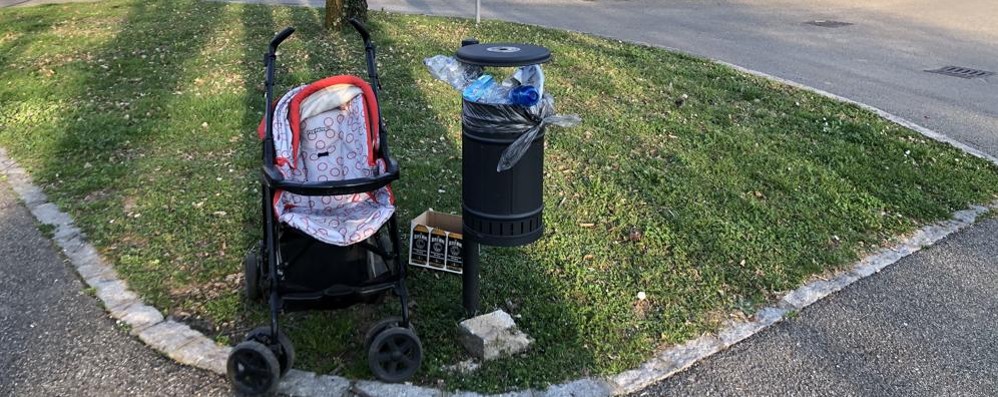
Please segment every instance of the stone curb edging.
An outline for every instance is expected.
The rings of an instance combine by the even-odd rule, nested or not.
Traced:
[[[923,227],[911,235],[873,253],[829,279],[812,281],[788,293],[775,305],[758,310],[752,321],[742,322],[729,321],[715,334],[708,334],[665,350],[636,368],[605,379],[585,378],[551,386],[544,390],[525,390],[497,395],[503,397],[598,397],[633,393],[670,376],[783,320],[787,314],[804,308],[862,279],[877,273],[886,267],[974,223],[979,216],[998,207],[998,200],[987,206],[976,206],[953,213],[952,219]],[[227,357],[232,348],[220,346],[206,336],[184,324],[166,318],[155,308],[144,303],[103,259],[70,217],[47,199],[41,189],[33,183],[29,174],[8,156],[0,146],[0,173],[6,175],[9,184],[40,223],[55,227],[53,239],[70,261],[81,278],[91,287],[112,317],[131,326],[130,333],[157,351],[180,363],[225,375]],[[406,384],[387,384],[373,381],[355,380],[292,369],[282,380],[278,392],[289,396],[334,396],[485,397],[475,392],[451,392]],[[875,107],[792,81],[718,60],[710,60],[741,72],[774,81],[868,110],[885,119],[997,165],[997,158],[937,132]],[[681,50],[648,43],[630,41],[634,43],[687,54]],[[613,37],[589,32],[580,32],[617,40]]]

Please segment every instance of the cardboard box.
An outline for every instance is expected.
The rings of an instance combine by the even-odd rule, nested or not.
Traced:
[[[461,274],[463,269],[463,254],[462,217],[428,210],[421,214],[411,221],[409,265],[454,273]]]

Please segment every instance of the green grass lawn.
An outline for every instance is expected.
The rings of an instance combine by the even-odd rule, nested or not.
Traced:
[[[424,57],[453,51],[467,35],[486,41],[530,41],[549,47],[556,57],[545,69],[560,112],[581,114],[585,121],[578,128],[550,130],[547,141],[545,236],[534,245],[513,249],[489,248],[483,254],[482,307],[506,309],[537,342],[525,356],[488,363],[471,376],[449,374],[441,367],[467,358],[453,337],[461,314],[459,277],[414,269],[411,279],[414,318],[428,355],[417,383],[487,392],[538,386],[575,377],[611,374],[637,365],[659,349],[713,330],[723,319],[745,316],[817,274],[839,269],[885,241],[972,204],[998,198],[998,168],[885,121],[861,109],[740,73],[704,60],[637,45],[516,24],[398,15],[374,12],[372,23],[384,81],[383,110],[404,175],[396,185],[402,224],[429,207],[454,213],[460,211],[460,104],[457,92],[430,77],[421,62]],[[0,143],[25,167],[58,205],[69,212],[136,291],[155,306],[228,344],[264,319],[264,308],[240,298],[241,257],[260,234],[257,172],[260,154],[254,130],[263,110],[262,54],[272,33],[290,24],[299,28],[280,53],[279,91],[332,74],[364,74],[361,43],[354,32],[322,32],[320,9],[189,2],[111,1],[102,3],[0,10]],[[284,317],[304,369],[363,378],[370,377],[360,348],[367,325],[399,309],[392,299],[386,305]]]

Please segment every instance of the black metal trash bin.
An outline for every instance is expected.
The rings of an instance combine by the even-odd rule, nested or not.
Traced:
[[[540,238],[543,233],[543,177],[544,133],[542,129],[521,159],[510,170],[496,171],[503,151],[521,135],[476,129],[466,124],[462,128],[463,221],[465,235],[482,244],[494,246],[516,246],[528,244]],[[529,116],[528,108],[512,105],[493,105],[464,101],[465,113],[469,108],[503,106],[514,112],[522,114],[525,118]]]
[[[526,152],[512,168],[501,172],[497,170],[503,151],[521,135],[485,129],[476,129],[462,123],[462,183],[463,231],[465,238],[462,291],[464,308],[469,317],[478,312],[479,282],[479,244],[498,246],[518,246],[536,241],[543,233],[543,169],[544,129],[540,131]],[[496,67],[511,67],[541,64],[550,60],[551,55],[549,49],[531,44],[509,43],[478,44],[477,39],[464,40],[456,55],[457,60],[467,64]],[[514,105],[492,105],[463,101],[464,111],[478,107],[503,106],[525,118],[530,118],[527,108]]]

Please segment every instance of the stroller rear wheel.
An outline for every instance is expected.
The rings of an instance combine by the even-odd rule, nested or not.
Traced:
[[[280,377],[280,367],[276,356],[268,347],[256,341],[249,340],[241,343],[234,347],[228,358],[227,365],[227,376],[230,383],[238,394],[248,396],[266,396],[274,394],[279,383]]]
[[[280,375],[283,376],[293,367],[295,359],[295,352],[294,347],[289,337],[283,331],[278,331],[277,339],[276,343],[280,348],[275,355],[280,366]],[[267,346],[271,346],[275,344],[271,339],[270,326],[260,326],[247,333],[245,340],[250,340],[259,342]]]
[[[368,355],[369,367],[377,378],[383,381],[395,383],[405,381],[414,375],[421,366],[422,356],[422,348],[420,340],[411,329],[393,326],[385,329],[376,335],[368,349]]]

